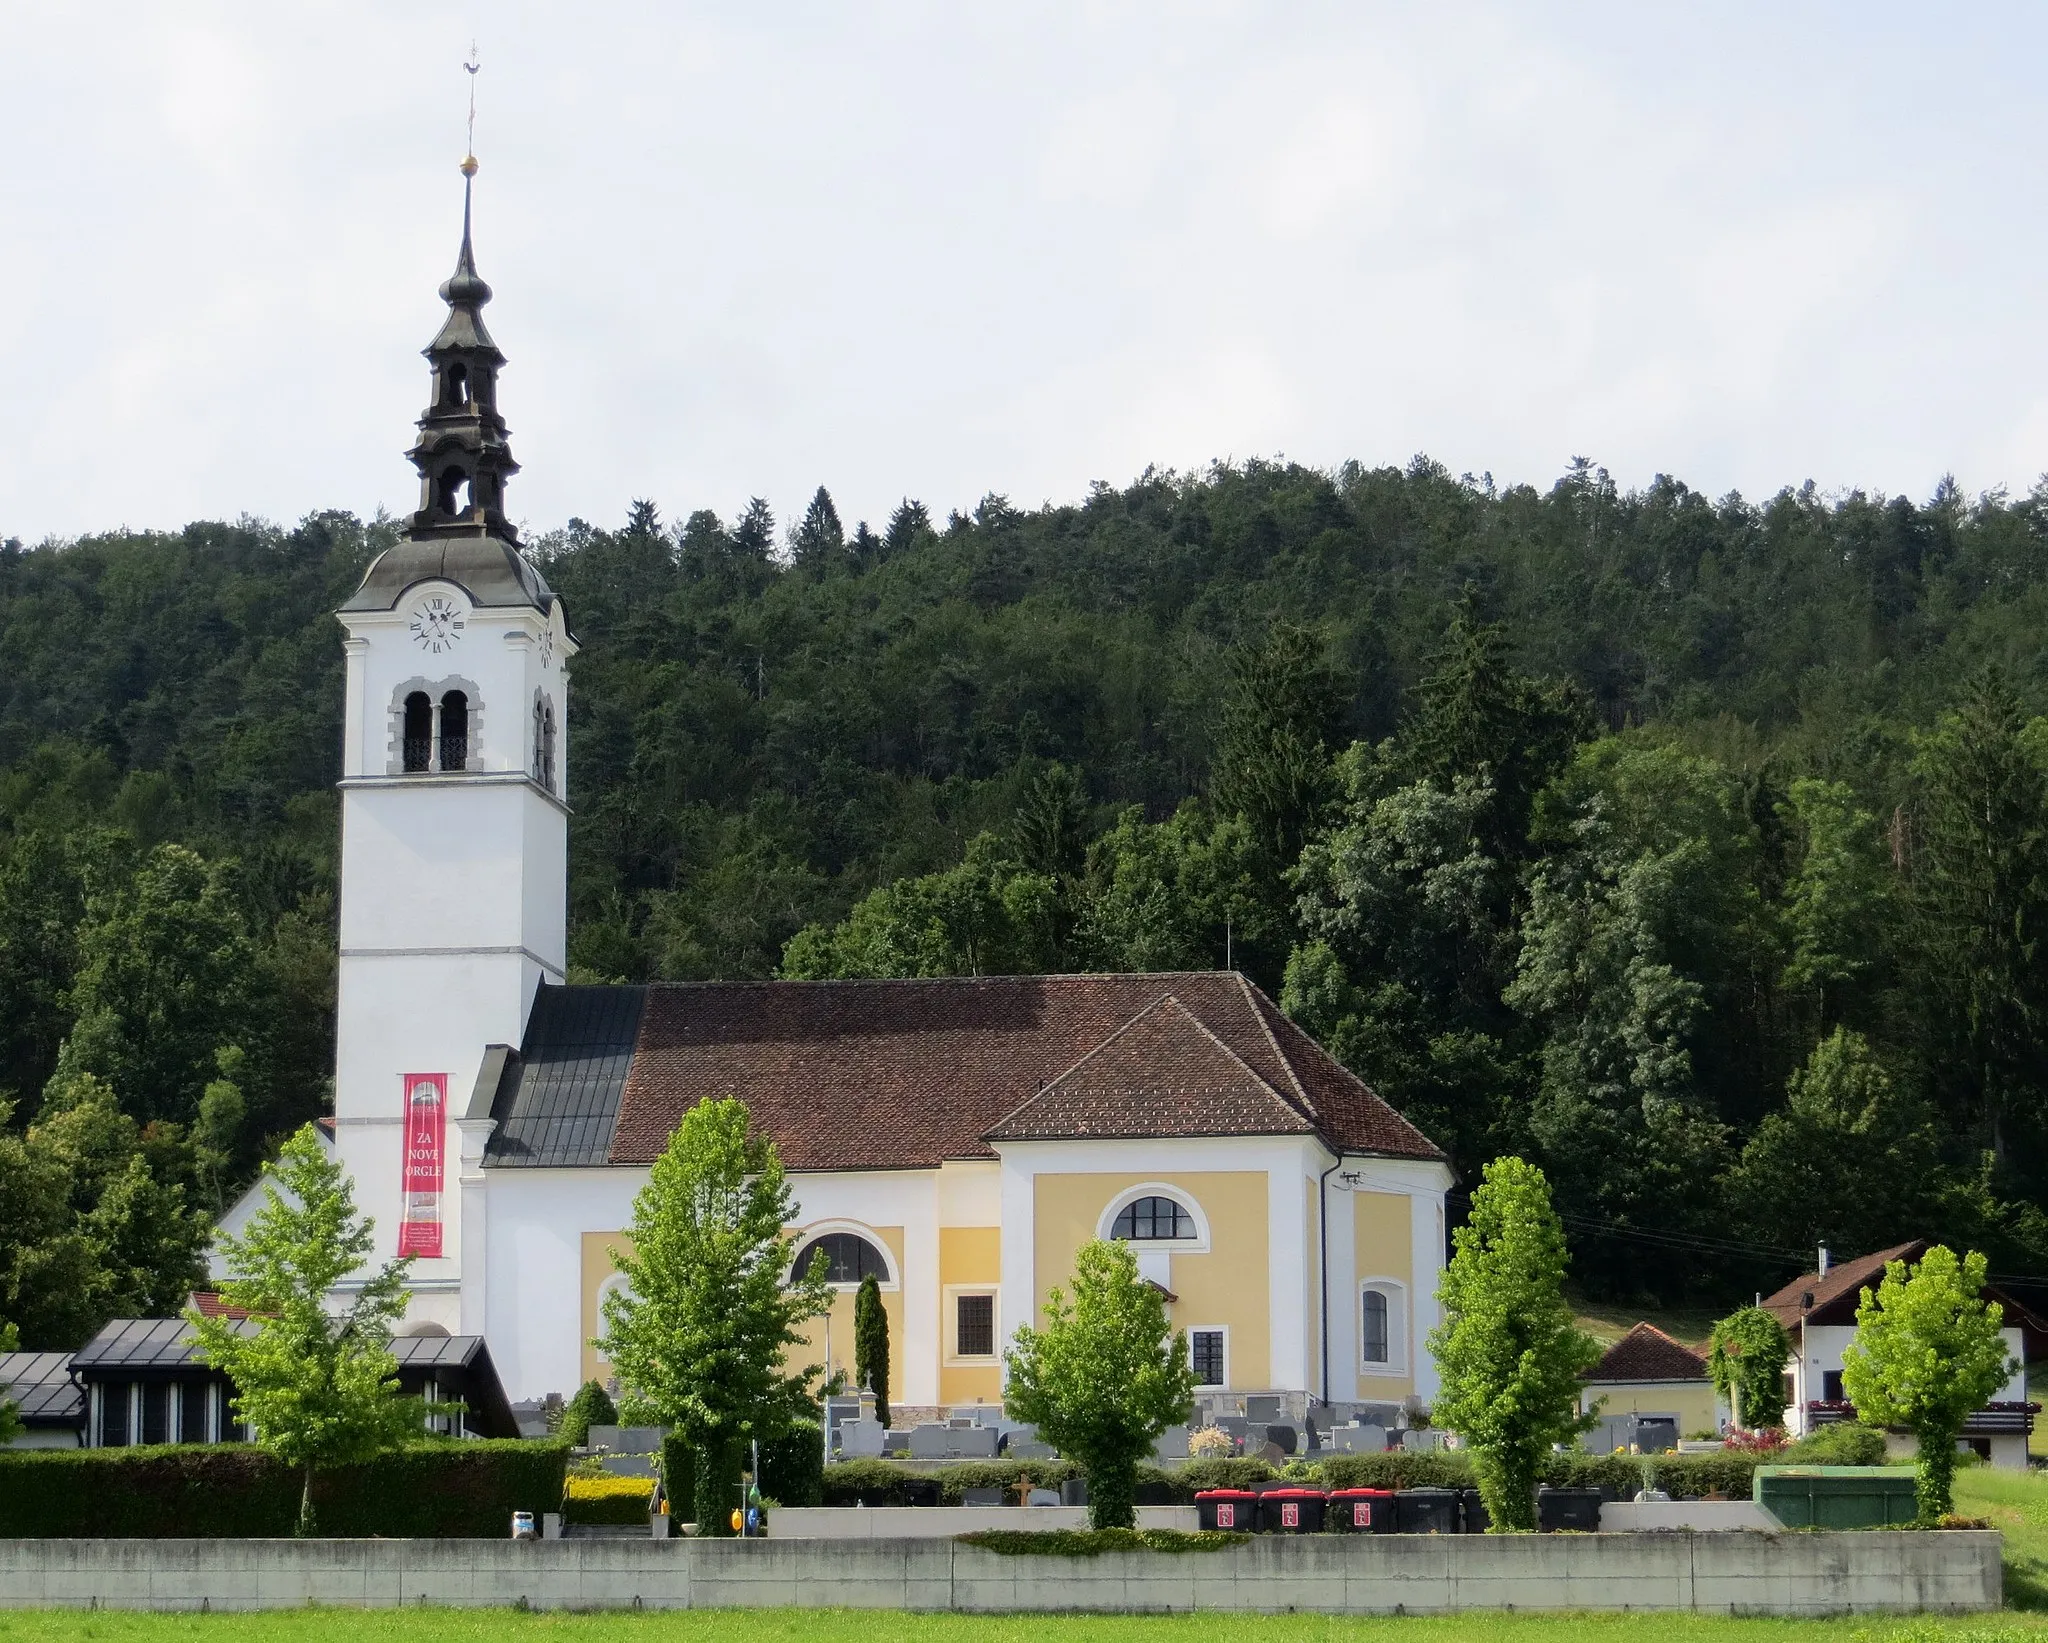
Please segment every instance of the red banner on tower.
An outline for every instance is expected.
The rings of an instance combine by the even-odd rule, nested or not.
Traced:
[[[396,1252],[401,1256],[439,1257],[442,1253],[441,1196],[442,1192],[447,1074],[443,1073],[418,1073],[405,1076],[404,1152],[402,1176],[403,1211]]]

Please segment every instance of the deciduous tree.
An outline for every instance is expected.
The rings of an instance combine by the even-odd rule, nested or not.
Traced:
[[[1465,1223],[1453,1233],[1454,1252],[1438,1287],[1443,1319],[1428,1339],[1442,1382],[1432,1413],[1435,1423],[1454,1431],[1472,1452],[1475,1472],[1494,1530],[1502,1532],[1533,1529],[1537,1475],[1553,1444],[1569,1441],[1593,1420],[1578,1413],[1580,1377],[1600,1356],[1595,1342],[1577,1327],[1562,1288],[1570,1257],[1543,1171],[1519,1158],[1505,1157],[1488,1164]]]
[[[240,1236],[222,1235],[219,1246],[229,1273],[219,1290],[229,1307],[248,1313],[246,1320],[185,1310],[199,1357],[234,1383],[233,1412],[256,1433],[256,1441],[302,1474],[299,1534],[314,1533],[313,1483],[318,1469],[367,1460],[422,1433],[421,1401],[400,1396],[390,1334],[406,1307],[409,1257],[387,1262],[343,1291],[337,1287],[363,1271],[373,1246],[374,1223],[356,1211],[349,1175],[327,1153],[310,1123],[287,1140],[269,1174],[264,1201]]]
[[[1070,1288],[1052,1286],[1043,1305],[1044,1326],[1019,1325],[1007,1357],[1006,1412],[1035,1426],[1042,1437],[1080,1464],[1087,1478],[1091,1527],[1134,1527],[1136,1470],[1166,1427],[1191,1415],[1195,1385],[1185,1332],[1169,1332],[1160,1290],[1140,1279],[1134,1255],[1123,1242],[1090,1240],[1079,1249]]]
[[[1783,1426],[1785,1367],[1790,1355],[1790,1339],[1778,1318],[1758,1305],[1741,1309],[1716,1323],[1709,1340],[1709,1370],[1717,1391],[1729,1402],[1734,1425],[1754,1432]]]
[[[825,1311],[829,1297],[822,1251],[806,1272],[793,1273],[794,1241],[783,1231],[795,1218],[793,1197],[773,1143],[750,1132],[747,1108],[735,1098],[703,1101],[685,1115],[634,1201],[631,1249],[613,1252],[626,1283],[605,1296],[602,1334],[596,1343],[630,1392],[648,1400],[666,1423],[682,1430],[693,1456],[699,1533],[725,1535],[727,1511],[737,1503],[746,1440],[779,1436],[809,1397],[805,1385],[815,1368],[790,1369],[789,1353],[803,1342],[800,1325]]]
[[[1935,1245],[1910,1269],[1904,1260],[1890,1261],[1876,1290],[1862,1288],[1857,1315],[1857,1335],[1844,1352],[1843,1387],[1862,1421],[1872,1426],[1905,1428],[1915,1435],[1918,1447],[1916,1495],[1920,1521],[1932,1524],[1951,1510],[1957,1435],[1970,1415],[2020,1369],[2001,1336],[2002,1307],[1981,1297],[1988,1261],[1975,1251],[1959,1260],[1947,1246]]]

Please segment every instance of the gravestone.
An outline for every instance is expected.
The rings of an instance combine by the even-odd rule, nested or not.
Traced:
[[[1185,1426],[1171,1426],[1161,1433],[1155,1442],[1153,1453],[1155,1461],[1164,1462],[1186,1460],[1189,1456],[1189,1429]]]
[[[968,1426],[950,1429],[951,1453],[962,1458],[991,1459],[997,1455],[1000,1435],[995,1428]]]
[[[840,1455],[849,1458],[879,1458],[883,1453],[885,1430],[878,1421],[857,1418],[842,1421],[837,1430]]]
[[[1250,1425],[1261,1426],[1279,1422],[1282,1416],[1282,1399],[1277,1396],[1251,1396],[1245,1400],[1245,1418]]]
[[[912,1459],[946,1459],[952,1454],[951,1443],[952,1434],[946,1426],[927,1423],[914,1427],[909,1434],[909,1451]]]

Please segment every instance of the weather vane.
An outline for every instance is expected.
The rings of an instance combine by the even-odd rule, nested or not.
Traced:
[[[470,55],[463,65],[469,79],[469,100],[465,156],[460,168],[466,177],[473,177],[479,166],[474,154],[475,94],[475,77],[480,70],[481,65],[476,43],[473,39]]]

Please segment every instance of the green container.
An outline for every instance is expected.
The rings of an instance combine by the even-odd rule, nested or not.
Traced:
[[[1789,1528],[1859,1529],[1911,1524],[1916,1519],[1915,1474],[1912,1468],[1758,1466],[1753,1473],[1753,1499]]]

